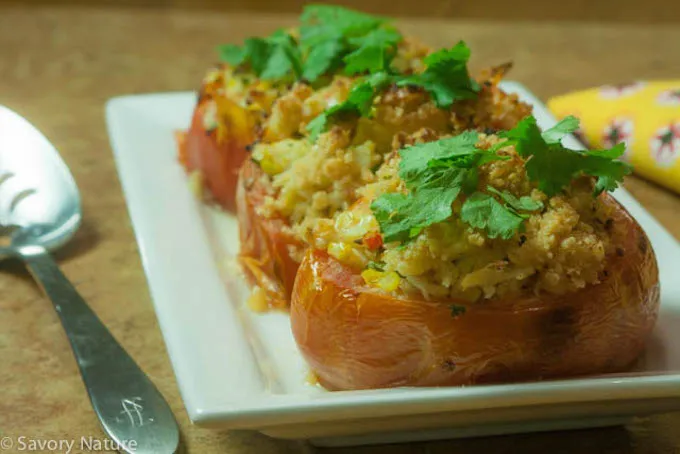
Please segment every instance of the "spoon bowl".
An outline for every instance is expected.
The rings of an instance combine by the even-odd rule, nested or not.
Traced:
[[[10,249],[28,245],[39,245],[48,250],[56,249],[72,238],[81,223],[81,200],[76,184],[68,169],[51,143],[25,119],[5,107],[0,106],[0,225],[17,227],[12,232]],[[0,254],[0,259],[12,253],[7,247]]]

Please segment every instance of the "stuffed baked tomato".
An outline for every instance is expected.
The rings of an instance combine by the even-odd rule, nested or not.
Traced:
[[[178,133],[179,159],[188,172],[194,174],[206,196],[230,211],[234,209],[238,170],[247,157],[250,146],[256,142],[270,143],[305,134],[300,129],[325,109],[342,101],[353,79],[363,76],[369,68],[361,65],[373,64],[354,52],[362,49],[366,39],[377,62],[388,61],[392,70],[409,73],[421,67],[428,48],[402,37],[386,20],[340,7],[311,5],[306,7],[301,17],[301,26],[307,33],[301,33],[299,28],[277,30],[271,36],[248,38],[242,46],[228,45],[220,46],[220,57],[226,62],[209,71],[203,81],[189,130]],[[329,91],[323,89],[333,82],[336,74],[347,74],[343,95],[341,86]],[[318,36],[332,32],[337,40],[330,49]],[[363,60],[358,67],[353,60],[352,54]],[[370,43],[375,35],[386,41]]]
[[[337,214],[334,232],[327,234],[327,247],[308,251],[297,274],[290,311],[293,332],[300,350],[324,387],[337,390],[406,386],[456,385],[523,380],[622,371],[634,364],[656,320],[659,301],[658,274],[654,252],[643,230],[618,202],[604,191],[613,189],[630,168],[613,158],[622,155],[622,146],[600,152],[569,151],[559,143],[560,137],[578,126],[573,118],[542,134],[530,116],[512,130],[497,137],[471,132],[426,143],[416,141],[388,160],[378,172],[378,181],[357,190],[363,197],[345,211]]]

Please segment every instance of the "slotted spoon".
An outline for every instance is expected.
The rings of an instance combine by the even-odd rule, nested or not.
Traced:
[[[48,252],[64,244],[73,236],[80,224],[81,214],[80,196],[76,184],[56,150],[42,134],[23,118],[0,105],[0,235],[3,240],[0,244],[0,260],[12,257],[23,260],[54,306],[67,334],[93,407],[105,431],[119,450],[125,452],[162,454],[176,452],[179,442],[178,427],[170,408],[155,386],[117,342],[60,270]]]

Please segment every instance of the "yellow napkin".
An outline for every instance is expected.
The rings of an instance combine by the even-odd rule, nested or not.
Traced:
[[[626,152],[622,158],[631,163],[636,173],[680,193],[680,80],[637,82],[629,84],[606,86],[568,94],[549,99],[548,107],[558,119],[572,114],[581,120],[580,139],[592,148],[609,147],[621,142],[626,143]]]

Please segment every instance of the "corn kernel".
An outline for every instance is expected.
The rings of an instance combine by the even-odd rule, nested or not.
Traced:
[[[380,279],[379,283],[379,287],[387,292],[391,292],[397,290],[401,281],[401,279],[397,273],[393,271],[391,271],[383,274],[385,275]]]
[[[370,285],[381,289],[388,292],[396,291],[399,286],[401,281],[400,277],[395,271],[383,272],[371,269],[367,269],[362,272],[361,275],[365,282]]]
[[[275,175],[282,172],[284,169],[274,161],[270,159],[264,159],[258,162],[261,168],[266,174],[271,175]]]
[[[306,154],[309,150],[310,146],[304,142],[291,139],[287,139],[271,144],[260,144],[256,145],[253,151],[252,156],[260,165],[264,172],[270,175],[275,175],[280,173],[287,169],[297,160]]]
[[[378,282],[384,273],[377,270],[371,269],[366,269],[360,274],[366,283],[372,286],[377,286]]]
[[[367,233],[370,227],[370,217],[367,215],[363,216],[360,214],[355,213],[351,211],[345,211],[338,215],[335,221],[335,228],[340,236],[348,241],[352,241],[360,239]]]
[[[367,261],[360,251],[351,244],[336,242],[331,242],[328,247],[328,253],[339,261],[352,267],[360,269],[365,267]]]
[[[333,257],[342,262],[346,260],[349,256],[350,252],[350,248],[346,243],[331,242],[328,247],[328,253]]]

